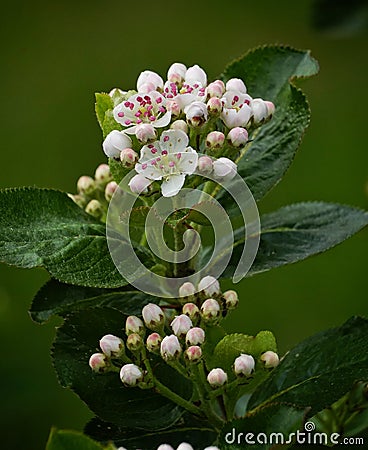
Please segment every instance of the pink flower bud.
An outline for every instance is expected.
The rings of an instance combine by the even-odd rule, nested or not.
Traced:
[[[155,128],[150,124],[139,124],[136,129],[135,134],[138,140],[143,143],[147,143],[147,142],[155,140],[157,135],[156,134]]]
[[[177,336],[173,335],[169,335],[169,336],[164,337],[161,343],[160,352],[163,359],[167,361],[175,359],[181,354],[182,350],[178,339]]]
[[[279,359],[278,354],[272,351],[266,351],[266,352],[262,354],[260,360],[264,363],[264,367],[267,368],[272,368],[276,367],[279,363]]]
[[[99,342],[100,346],[101,349],[106,356],[116,358],[122,356],[124,353],[124,342],[120,338],[110,334],[103,336]]]
[[[184,355],[189,362],[197,362],[201,359],[202,355],[202,351],[200,347],[198,346],[193,345],[193,346],[188,347],[185,352]]]
[[[194,345],[194,346],[203,344],[205,339],[205,333],[203,329],[198,327],[194,327],[189,330],[186,335],[186,344],[189,345]]]
[[[223,297],[225,300],[227,309],[231,310],[232,309],[236,308],[238,305],[239,301],[237,292],[233,290],[229,290],[223,293]]]
[[[235,177],[237,173],[237,165],[231,160],[227,158],[223,157],[221,157],[213,162],[213,170],[215,178],[222,181],[229,181]]]
[[[217,131],[212,131],[207,135],[206,140],[206,147],[210,149],[218,149],[222,147],[224,143],[225,139],[225,135],[221,132]]]
[[[197,65],[188,68],[185,75],[185,82],[189,84],[194,84],[195,82],[199,82],[202,86],[203,87],[207,85],[207,76],[205,72],[202,68]]]
[[[226,84],[226,90],[229,91],[238,91],[244,94],[248,93],[246,87],[244,83],[241,79],[233,78],[229,80],[228,80]]]
[[[202,125],[207,121],[208,115],[207,107],[205,103],[199,101],[195,101],[186,106],[184,110],[188,123],[194,127],[197,127]]]
[[[181,84],[184,79],[187,69],[185,65],[181,63],[173,63],[169,68],[167,73],[167,77],[168,81]]]
[[[275,105],[270,101],[265,101],[266,106],[267,104],[268,113],[268,117],[271,117],[274,113],[275,109]]]
[[[235,359],[234,366],[234,373],[239,376],[249,376],[254,371],[255,363],[254,358],[250,355],[245,354],[241,354],[240,356]]]
[[[207,377],[207,380],[209,384],[213,387],[219,387],[223,385],[227,382],[227,374],[220,368],[215,368],[210,371]]]
[[[268,112],[268,107],[266,103],[263,99],[259,98],[257,98],[252,100],[251,104],[252,110],[252,119],[254,124],[256,125],[260,125],[265,122],[268,117],[269,113]]]
[[[219,283],[217,279],[211,276],[206,276],[200,280],[198,287],[198,290],[201,291],[203,290],[205,295],[211,296],[213,295],[220,294],[221,291]]]
[[[166,105],[167,110],[171,112],[172,116],[176,116],[180,115],[181,111],[181,108],[178,102],[174,100],[167,100]]]
[[[215,97],[211,97],[208,101],[207,104],[207,108],[208,112],[212,115],[215,115],[220,114],[223,109],[223,104],[221,100],[219,98]]]
[[[159,450],[173,450],[175,449],[171,446],[167,444],[162,444],[156,449]]]
[[[175,317],[171,323],[170,325],[175,335],[179,337],[184,337],[188,331],[192,326],[192,322],[190,318],[186,315],[185,314],[181,314],[181,315]]]
[[[93,178],[88,176],[81,176],[78,180],[77,185],[77,189],[80,194],[90,195],[94,191],[96,187],[95,182]]]
[[[121,368],[120,373],[120,378],[124,385],[132,387],[132,386],[136,386],[138,382],[142,380],[143,376],[143,374],[139,367],[134,364],[126,364]]]
[[[109,202],[110,202],[115,192],[118,188],[118,184],[114,181],[110,181],[106,186],[105,191],[105,199]]]
[[[192,321],[192,322],[199,318],[199,308],[193,303],[186,303],[183,307],[182,312],[188,316]]]
[[[211,97],[216,97],[221,98],[224,93],[224,86],[222,82],[220,83],[217,82],[221,80],[217,80],[216,82],[213,82],[208,85],[206,91],[208,96]]]
[[[106,137],[103,143],[103,149],[105,154],[109,157],[114,158],[118,158],[122,149],[130,147],[132,144],[130,137],[123,132],[116,130],[112,130]]]
[[[112,177],[109,166],[108,164],[100,164],[97,168],[95,172],[95,178],[96,182],[103,184],[104,184],[111,180]]]
[[[133,333],[142,334],[144,334],[145,330],[144,324],[143,323],[141,319],[136,316],[128,316],[126,320],[125,327],[126,334],[129,335]]]
[[[128,349],[132,351],[136,351],[142,348],[143,344],[143,342],[142,338],[139,334],[135,333],[133,333],[128,335],[126,343]]]
[[[94,372],[103,372],[106,367],[107,367],[107,357],[105,354],[99,353],[95,353],[93,354],[92,354],[89,360],[89,365]]]
[[[137,174],[132,178],[128,184],[128,185],[133,193],[138,194],[144,194],[148,192],[148,187],[152,182],[152,180],[148,179],[142,175],[141,174]]]
[[[164,314],[161,308],[155,304],[151,303],[148,303],[142,310],[143,320],[144,320],[146,327],[150,329],[155,331],[156,330],[163,326],[165,319]]]
[[[151,333],[147,338],[146,343],[147,349],[151,352],[155,353],[159,351],[160,349],[161,344],[162,340],[161,336],[157,333]]]
[[[202,304],[201,309],[201,314],[203,319],[209,321],[213,320],[219,317],[220,315],[220,306],[218,302],[214,299],[208,299]]]
[[[91,215],[96,218],[101,218],[103,214],[103,208],[101,204],[98,200],[94,199],[92,199],[87,205],[85,209],[86,213],[87,213]]]
[[[137,91],[141,93],[147,93],[153,90],[162,89],[163,89],[164,83],[162,77],[155,72],[148,70],[141,72],[137,80]]]
[[[179,296],[182,297],[186,297],[192,295],[194,295],[196,291],[195,287],[192,283],[188,282],[185,282],[179,289]]]
[[[188,443],[184,442],[182,443],[178,446],[176,450],[194,450],[192,446]]]
[[[201,174],[205,175],[209,175],[213,170],[213,162],[211,158],[207,156],[201,156],[198,160],[198,170]]]
[[[221,450],[219,448],[214,446],[209,446],[211,447],[207,447],[203,450]]]
[[[188,127],[187,123],[183,120],[176,120],[171,124],[170,128],[176,130],[180,130],[184,132],[184,133],[188,133]]]
[[[129,169],[133,168],[138,160],[138,155],[133,149],[129,148],[126,148],[121,151],[120,155],[120,159],[122,163],[122,166]]]
[[[231,145],[238,148],[239,147],[243,147],[248,141],[248,133],[246,129],[241,127],[236,127],[232,129],[231,129],[227,136],[227,140],[229,141]]]

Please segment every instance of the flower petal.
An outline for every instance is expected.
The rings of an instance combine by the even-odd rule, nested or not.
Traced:
[[[169,197],[174,196],[179,192],[183,185],[185,180],[185,175],[183,174],[176,174],[168,177],[163,181],[161,186],[162,194],[165,197]]]
[[[167,111],[164,115],[157,120],[153,122],[152,121],[152,125],[156,128],[157,127],[163,127],[168,125],[171,119],[171,111]]]
[[[188,147],[184,153],[182,153],[180,161],[179,168],[183,173],[188,175],[193,174],[196,169],[198,162],[198,155],[196,151],[190,147]]]
[[[160,139],[160,146],[162,150],[166,150],[170,154],[183,152],[187,146],[189,141],[188,135],[181,130],[167,130],[162,133]]]

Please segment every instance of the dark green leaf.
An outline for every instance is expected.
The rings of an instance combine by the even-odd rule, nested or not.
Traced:
[[[30,311],[31,316],[34,321],[41,323],[46,322],[51,316],[56,315],[64,316],[69,313],[94,307],[98,307],[105,306],[114,308],[128,315],[140,315],[143,306],[149,303],[158,303],[160,299],[141,292],[136,290],[131,285],[118,289],[108,289],[90,288],[65,284],[54,280],[50,280],[39,290],[34,299]]]
[[[151,390],[142,390],[138,388],[127,388],[121,383],[118,373],[97,374],[92,372],[88,364],[90,355],[98,351],[99,340],[106,334],[112,334],[124,338],[125,315],[116,310],[108,308],[95,308],[75,313],[68,317],[62,327],[58,329],[53,349],[53,360],[60,384],[73,390],[89,407],[100,419],[126,427],[135,427],[152,430],[172,426],[180,417],[183,410],[170,401]],[[154,372],[161,381],[166,383],[179,394],[191,396],[191,388],[187,381],[160,359],[158,363],[153,365]]]
[[[55,429],[52,429],[47,443],[46,450],[109,450],[113,450],[113,447],[109,445],[107,447],[103,446],[97,442],[79,432],[75,431],[65,430],[59,430]]]
[[[368,379],[368,320],[355,316],[340,327],[321,332],[303,341],[287,354],[278,367],[272,372],[270,376],[255,392],[249,401],[248,410],[257,410],[262,405],[274,402],[290,402],[298,406],[311,408],[310,415],[313,415],[335,402],[350,389],[355,379]]]

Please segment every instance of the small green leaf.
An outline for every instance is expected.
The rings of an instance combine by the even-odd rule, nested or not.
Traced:
[[[108,94],[104,93],[96,93],[95,96],[96,100],[95,107],[96,115],[101,129],[103,129],[103,124],[105,119],[105,115],[106,111],[113,109],[114,105],[113,99]]]
[[[46,446],[46,450],[113,450],[111,445],[109,445],[106,447],[79,432],[75,431],[67,430],[58,430],[54,428],[50,431],[50,435]]]

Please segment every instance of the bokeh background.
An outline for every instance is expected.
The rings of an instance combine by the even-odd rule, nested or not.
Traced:
[[[345,203],[368,209],[367,96],[367,10],[365,1],[261,1],[229,0],[225,2],[188,0],[184,2],[154,1],[125,2],[121,1],[36,1],[13,0],[2,5],[0,37],[1,141],[0,164],[0,187],[27,185],[50,187],[73,192],[77,178],[82,174],[93,174],[95,167],[105,159],[101,149],[101,134],[94,115],[94,91],[107,91],[116,86],[123,88],[133,87],[140,71],[151,68],[164,76],[169,65],[175,61],[201,65],[213,79],[229,61],[252,47],[268,43],[277,43],[310,49],[320,63],[320,74],[302,83],[312,108],[312,122],[293,165],[283,181],[259,204],[262,212],[270,211],[289,203],[306,200],[322,200]],[[32,323],[27,313],[32,297],[49,276],[42,270],[27,271],[0,265],[0,341],[2,345],[0,361],[1,413],[0,421],[2,448],[37,450],[43,449],[51,426],[80,429],[90,416],[86,407],[74,394],[59,387],[49,358],[49,349],[59,321],[55,319],[43,326]],[[367,293],[368,229],[323,255],[243,281],[237,287],[241,293],[240,311],[225,322],[228,330],[255,333],[262,329],[270,329],[276,334],[281,354],[302,339],[322,329],[338,325],[354,314],[368,314]]]

